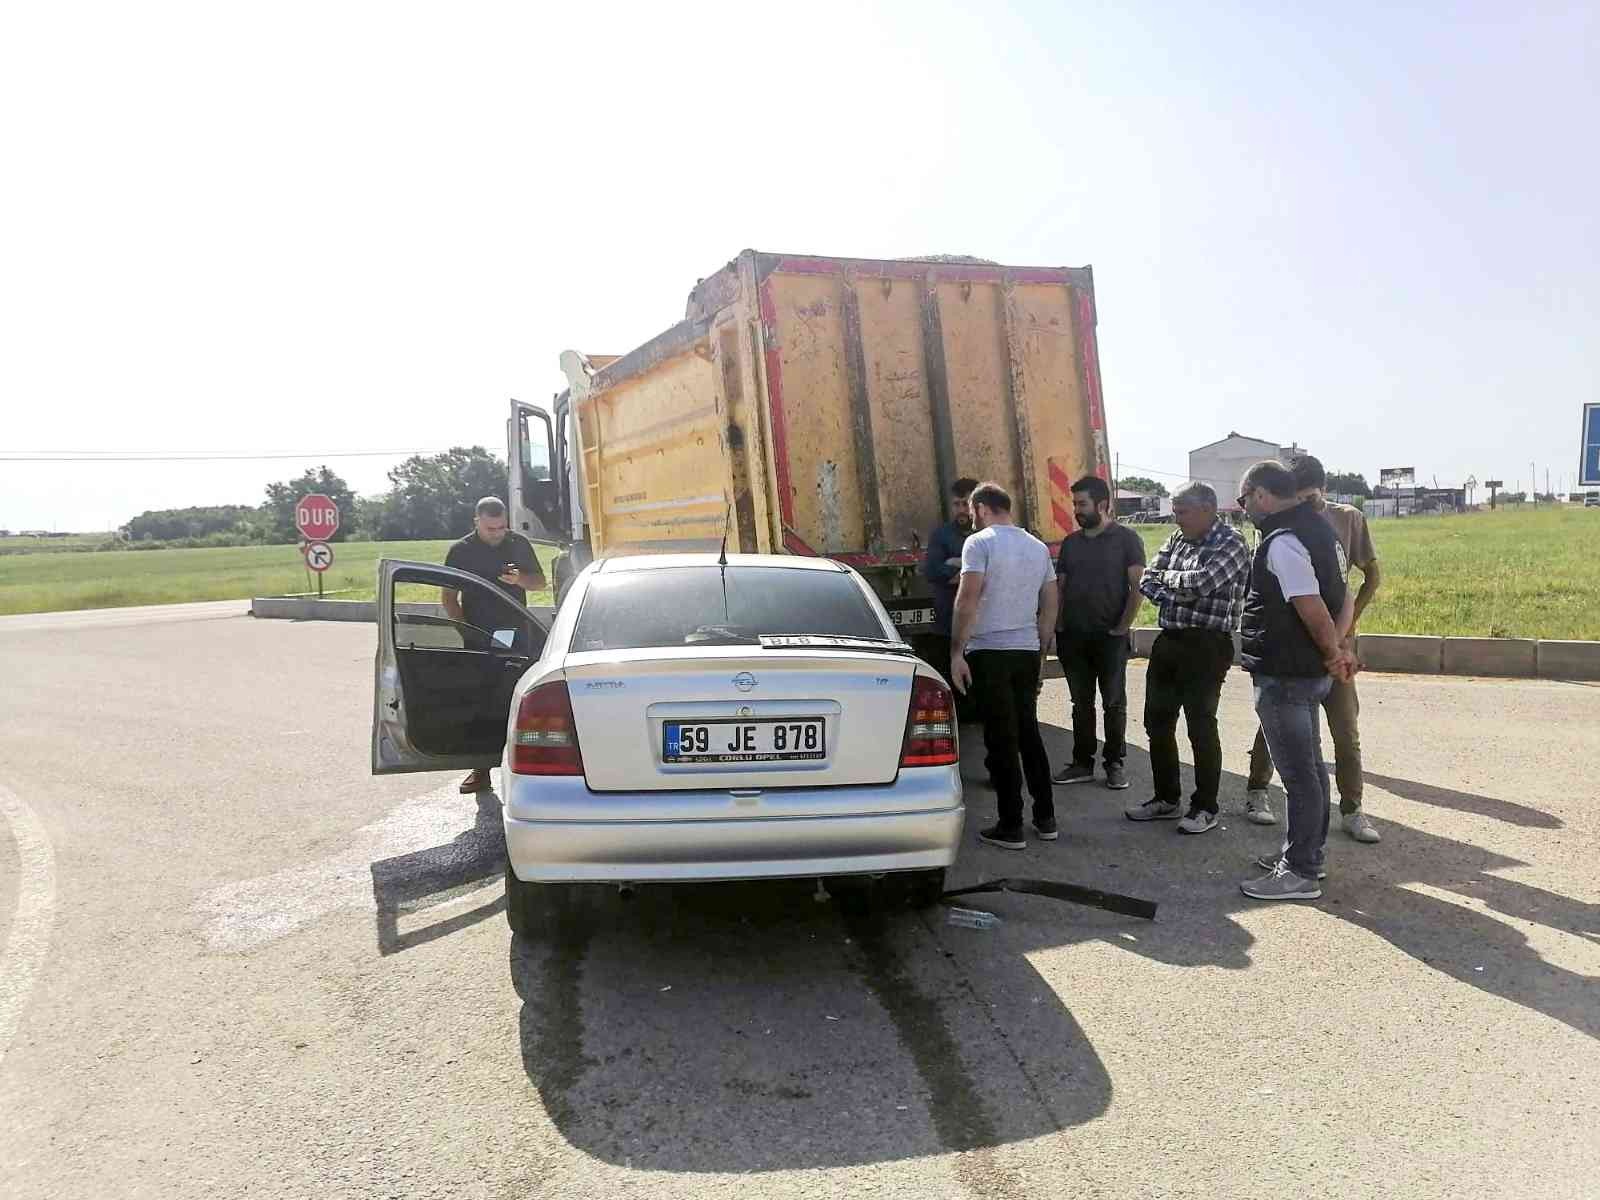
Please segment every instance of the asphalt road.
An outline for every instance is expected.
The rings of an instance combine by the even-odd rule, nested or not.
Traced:
[[[1154,923],[1015,894],[981,901],[1004,921],[992,931],[947,926],[940,912],[853,917],[795,884],[603,895],[540,944],[513,944],[502,915],[497,800],[459,797],[445,776],[374,779],[367,774],[372,627],[260,621],[209,607],[0,622],[0,1189],[9,1197],[424,1196],[1089,1196],[1594,1197],[1600,1173],[1600,786],[1600,688],[1571,684],[1364,676],[1368,801],[1385,842],[1359,847],[1334,828],[1327,898],[1310,906],[1258,905],[1236,891],[1248,858],[1276,841],[1237,815],[1252,721],[1242,679],[1227,685],[1225,827],[1198,839],[1122,819],[1121,803],[1149,786],[1142,730],[1132,729],[1132,793],[1061,789],[1063,841],[1014,854],[969,844],[955,876],[1033,875],[1087,883],[1159,901]],[[971,781],[969,830],[992,813],[992,795]],[[1052,725],[1066,725],[1062,684],[1049,683],[1044,708]],[[1142,667],[1133,667],[1133,712],[1142,704]]]

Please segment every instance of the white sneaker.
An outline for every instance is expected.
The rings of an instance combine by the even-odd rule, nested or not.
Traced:
[[[1260,825],[1276,825],[1276,818],[1271,808],[1268,790],[1247,790],[1245,815],[1250,822]]]
[[[1200,834],[1208,832],[1217,827],[1219,818],[1217,813],[1207,810],[1199,810],[1191,807],[1187,815],[1181,819],[1178,825],[1179,831],[1186,834]]]
[[[1376,844],[1382,841],[1381,835],[1363,811],[1358,810],[1357,812],[1344,816],[1342,822],[1345,832],[1355,841],[1366,844]]]

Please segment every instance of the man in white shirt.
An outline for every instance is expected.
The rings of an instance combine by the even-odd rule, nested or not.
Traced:
[[[973,490],[970,500],[976,532],[963,544],[960,582],[956,596],[950,677],[959,691],[974,694],[980,707],[986,748],[986,766],[997,795],[998,823],[979,832],[980,841],[1014,851],[1026,848],[1021,793],[1024,778],[1033,801],[1033,827],[1041,841],[1058,839],[1049,762],[1037,723],[1037,701],[1044,658],[1053,651],[1057,608],[1057,583],[1049,551],[1043,543],[1013,523],[1011,495],[992,481]]]

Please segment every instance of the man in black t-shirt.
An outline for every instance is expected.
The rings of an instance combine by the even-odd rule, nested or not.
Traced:
[[[1143,542],[1137,533],[1117,521],[1109,485],[1097,476],[1086,476],[1072,485],[1073,512],[1079,528],[1062,541],[1056,564],[1060,597],[1057,650],[1069,688],[1072,707],[1073,759],[1052,777],[1060,785],[1093,782],[1096,741],[1095,693],[1098,688],[1104,712],[1103,760],[1107,787],[1118,791],[1128,787],[1124,766],[1126,742],[1126,666],[1131,653],[1131,626],[1142,600],[1139,587],[1146,560]]]
[[[475,506],[474,531],[451,545],[444,564],[494,582],[524,606],[528,590],[543,590],[548,584],[529,540],[509,529],[505,503],[496,497],[483,497]],[[440,600],[450,618],[491,633],[504,618],[491,599],[474,591],[442,587]],[[471,771],[460,783],[460,792],[471,794],[489,789],[490,781],[488,769]],[[518,638],[526,636],[519,629]]]

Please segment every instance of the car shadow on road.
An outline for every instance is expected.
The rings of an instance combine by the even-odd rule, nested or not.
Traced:
[[[448,843],[371,863],[379,952],[385,956],[428,943],[505,911],[504,893],[467,910],[401,934],[400,918],[447,905],[482,888],[488,880],[501,878],[506,855],[500,800],[493,791],[478,793],[475,824]]]
[[[1047,928],[1009,923],[991,931],[947,927],[941,909],[857,908],[841,890],[817,904],[812,880],[643,887],[628,901],[611,888],[562,889],[567,905],[539,938],[512,941],[511,979],[523,1001],[519,1034],[524,1067],[560,1133],[574,1146],[605,1161],[641,1169],[712,1173],[827,1168],[968,1150],[957,1172],[1003,1174],[982,1152],[1087,1122],[1104,1113],[1112,1097],[1110,1076],[1069,1008],[1042,982],[1025,955],[1055,939]],[[1086,924],[1128,926],[1134,921],[1080,909]]]

